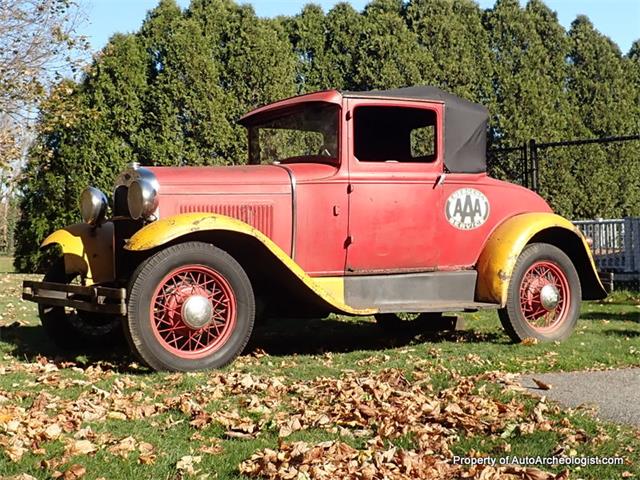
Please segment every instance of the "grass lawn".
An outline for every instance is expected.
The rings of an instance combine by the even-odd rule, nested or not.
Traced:
[[[26,473],[37,478],[206,478],[213,479],[258,478],[461,478],[572,478],[595,479],[640,478],[640,431],[595,420],[588,409],[567,410],[525,394],[513,385],[513,373],[592,369],[640,366],[640,299],[629,293],[617,293],[604,303],[585,303],[576,333],[562,344],[513,345],[503,333],[494,312],[465,314],[466,330],[459,332],[389,336],[371,320],[332,316],[323,320],[273,320],[258,326],[248,353],[225,370],[190,374],[153,373],[138,365],[123,345],[98,351],[64,352],[50,345],[39,325],[34,304],[20,301],[20,283],[26,276],[0,272],[0,478]],[[561,476],[564,467],[536,466],[550,475],[529,471],[529,477],[514,467],[501,471],[452,465],[453,456],[548,456],[560,452],[568,456],[624,457],[625,465],[572,466]],[[9,271],[10,261],[0,257],[0,271]]]

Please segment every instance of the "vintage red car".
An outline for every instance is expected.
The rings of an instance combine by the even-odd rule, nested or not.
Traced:
[[[63,255],[41,282],[24,282],[23,298],[38,302],[42,325],[58,344],[104,342],[123,326],[134,352],[153,369],[185,371],[224,366],[241,353],[252,333],[256,313],[280,315],[373,315],[382,322],[392,323],[400,312],[416,312],[426,322],[446,312],[496,308],[506,332],[516,341],[529,337],[554,341],[569,337],[578,319],[581,299],[599,299],[607,295],[597,275],[586,238],[567,220],[554,214],[542,197],[522,187],[491,178],[485,171],[487,113],[485,108],[430,86],[381,91],[359,92],[324,91],[287,99],[256,109],[239,120],[248,130],[248,165],[218,167],[130,167],[116,179],[110,217],[107,221],[108,198],[96,188],[86,188],[80,199],[83,222],[52,233],[41,245],[60,244]]]

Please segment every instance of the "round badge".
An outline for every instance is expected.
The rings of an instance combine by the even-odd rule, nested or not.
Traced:
[[[481,192],[472,188],[463,188],[453,192],[448,198],[445,205],[445,214],[449,223],[456,228],[463,230],[471,230],[479,227],[485,223],[489,215],[489,202],[486,196]]]

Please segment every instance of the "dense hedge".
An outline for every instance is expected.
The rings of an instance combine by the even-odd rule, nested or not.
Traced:
[[[80,82],[63,81],[43,106],[36,143],[30,153],[21,190],[21,217],[16,234],[16,268],[33,271],[41,261],[37,246],[49,231],[78,220],[77,198],[82,188],[90,183],[110,192],[115,174],[131,161],[156,165],[194,165],[240,163],[246,158],[245,133],[234,121],[251,108],[298,93],[330,88],[358,90],[430,83],[488,106],[492,115],[490,137],[494,145],[514,145],[534,137],[540,141],[636,133],[640,131],[640,42],[625,56],[584,17],[578,17],[567,33],[553,12],[539,0],[532,0],[523,8],[517,0],[498,0],[493,9],[483,10],[470,0],[374,0],[360,13],[347,4],[339,4],[326,13],[311,4],[294,17],[258,18],[250,6],[240,6],[228,0],[195,0],[183,11],[171,0],[163,0],[148,15],[138,33],[115,35],[96,57]],[[544,193],[561,214],[580,217],[640,214],[640,147],[630,144],[612,156],[604,147],[593,147],[580,156],[558,151],[541,173]]]

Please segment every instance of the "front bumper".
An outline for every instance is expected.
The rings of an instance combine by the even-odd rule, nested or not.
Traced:
[[[60,283],[46,282],[24,281],[22,299],[35,302],[44,305],[60,307],[70,307],[79,310],[104,314],[127,315],[126,288],[117,288],[97,286],[82,286]]]

